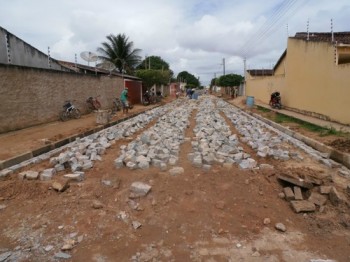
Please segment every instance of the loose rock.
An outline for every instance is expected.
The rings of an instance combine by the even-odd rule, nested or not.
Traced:
[[[277,223],[276,225],[275,223],[275,228],[280,231],[283,232],[287,231],[286,230],[286,229],[285,225],[281,223]]]

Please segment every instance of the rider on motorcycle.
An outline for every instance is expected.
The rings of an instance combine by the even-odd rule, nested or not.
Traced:
[[[150,98],[151,96],[148,90],[147,89],[144,95],[143,95],[146,102],[150,103]]]

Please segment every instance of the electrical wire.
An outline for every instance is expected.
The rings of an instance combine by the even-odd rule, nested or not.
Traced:
[[[299,10],[301,6],[305,4],[308,1],[302,0],[303,1],[297,0],[286,0],[281,4],[277,7],[275,9],[270,16],[260,28],[253,34],[251,36],[242,46],[237,53],[243,58],[250,57],[255,49],[264,41],[271,36],[271,32],[275,29],[281,25],[282,21],[286,20],[293,15]]]
[[[298,0],[287,0],[282,3],[279,7],[274,10],[270,16],[260,28],[253,34],[251,36],[248,40],[242,47],[240,53],[242,57],[247,57],[249,52],[251,52],[252,48],[262,41],[266,36],[273,28],[273,26],[277,23],[279,19],[285,15],[289,8],[293,7],[291,6]]]

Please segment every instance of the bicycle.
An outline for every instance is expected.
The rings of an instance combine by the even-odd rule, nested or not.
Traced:
[[[66,121],[70,118],[73,118],[78,119],[81,117],[81,113],[79,109],[74,106],[70,100],[67,100],[63,106],[64,109],[63,110],[60,114],[60,117],[61,121]]]
[[[93,111],[98,110],[101,108],[101,104],[98,99],[99,96],[100,98],[100,95],[96,97],[90,97],[86,100],[89,110]]]
[[[120,98],[114,98],[113,103],[112,112],[113,114],[116,113],[116,112],[121,110],[123,106],[121,101]],[[128,104],[128,109],[130,109],[130,111],[133,107],[133,106],[129,101]]]
[[[116,112],[121,110],[122,108],[122,104],[120,98],[114,98],[113,101],[112,113],[116,113]]]

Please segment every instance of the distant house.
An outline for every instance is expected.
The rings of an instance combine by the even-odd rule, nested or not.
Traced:
[[[95,74],[96,76],[103,75],[107,75],[113,77],[121,78],[123,84],[122,89],[128,87],[128,94],[130,103],[137,104],[141,103],[142,99],[142,82],[140,78],[134,76],[128,75],[114,71],[109,71],[105,69],[97,67],[93,67],[80,64],[76,63],[73,63],[65,61],[58,61],[58,63],[64,67],[68,68],[68,69],[81,74]],[[115,96],[117,97],[119,94],[116,93]]]
[[[272,92],[277,91],[281,92],[282,102],[284,107],[306,114],[350,125],[350,32],[322,33],[308,33],[302,32],[297,34],[293,37],[289,37],[287,47],[272,70],[247,70],[245,75],[246,85],[246,96],[253,96],[264,103],[268,103]]]

